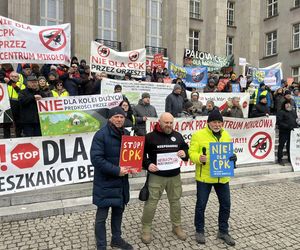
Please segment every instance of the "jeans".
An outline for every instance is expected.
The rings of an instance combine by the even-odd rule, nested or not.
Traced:
[[[96,214],[95,225],[95,234],[97,250],[106,250],[107,241],[106,240],[106,220],[108,216],[109,207],[98,207]],[[111,224],[112,240],[115,240],[121,238],[121,229],[122,217],[124,209],[124,206],[123,208],[117,207],[112,207],[111,218]]]
[[[196,228],[196,232],[200,233],[204,233],[205,219],[205,211],[208,200],[212,187],[214,187],[220,204],[219,209],[219,219],[218,217],[219,231],[222,233],[228,233],[229,226],[228,222],[230,215],[230,208],[231,204],[230,199],[230,192],[229,183],[224,184],[218,183],[213,184],[205,183],[197,181],[197,198],[195,212],[195,216],[194,223]]]
[[[283,150],[285,143],[287,143],[286,147],[288,156],[288,160],[290,163],[290,131],[279,131],[279,138],[278,153],[278,160],[279,162],[282,161],[283,154]]]

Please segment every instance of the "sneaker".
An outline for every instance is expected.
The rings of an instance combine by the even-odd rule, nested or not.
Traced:
[[[179,239],[183,241],[185,241],[187,239],[187,235],[186,234],[183,230],[181,226],[174,226],[172,230],[172,231],[177,237]]]
[[[142,232],[142,234],[141,239],[144,244],[150,244],[152,240],[152,237],[150,232]]]
[[[197,243],[201,244],[205,244],[206,243],[205,238],[205,237],[204,233],[200,233],[196,232],[195,234],[196,240]]]
[[[228,233],[224,233],[218,232],[217,238],[221,239],[222,240],[228,245],[233,246],[235,245],[235,241],[234,240]]]
[[[113,247],[126,250],[133,250],[132,244],[131,246],[128,242],[127,242],[121,238],[117,239],[115,239],[111,241],[111,247]]]

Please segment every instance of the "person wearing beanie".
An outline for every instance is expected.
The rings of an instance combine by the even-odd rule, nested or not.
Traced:
[[[250,98],[253,100],[253,104],[255,105],[259,103],[259,96],[265,96],[267,101],[267,105],[269,108],[270,110],[272,103],[272,99],[271,94],[266,87],[265,83],[263,82],[261,82],[258,89],[255,90],[253,94]]]
[[[216,92],[218,91],[217,87],[215,83],[215,80],[212,78],[211,77],[208,81],[207,85],[204,87],[203,92],[205,93]]]
[[[250,117],[256,117],[269,116],[270,112],[270,110],[267,104],[267,97],[263,95],[260,95],[259,98],[259,103],[254,106],[250,114]]]
[[[193,103],[190,101],[186,101],[184,104],[184,108],[182,114],[181,112],[181,117],[187,118],[189,117],[193,117],[193,119],[196,115],[195,110],[193,106]]]
[[[133,113],[136,118],[135,134],[141,136],[147,135],[146,134],[146,122],[148,118],[153,117],[157,117],[157,113],[156,108],[152,105],[150,103],[150,94],[148,93],[143,93],[140,100],[139,100],[138,104],[133,107]]]
[[[281,99],[279,104],[279,108],[278,113],[283,107],[283,103],[286,101],[290,102],[291,105],[294,110],[298,109],[297,108],[295,101],[292,96],[292,92],[291,91],[287,89],[288,90],[285,90],[284,94],[284,98]]]
[[[227,107],[222,111],[222,115],[228,117],[242,118],[244,117],[242,109],[240,105],[240,98],[238,97],[234,97],[227,101]]]
[[[93,202],[97,207],[95,222],[95,227],[96,249],[106,249],[107,244],[106,233],[106,222],[109,210],[111,207],[111,218],[112,238],[109,246],[124,249],[132,249],[134,248],[121,237],[121,231],[122,217],[125,206],[129,201],[129,185],[128,178],[129,168],[119,166],[120,154],[122,135],[129,135],[128,131],[124,129],[125,113],[121,107],[117,106],[109,110],[108,121],[106,125],[96,132],[93,139],[90,152],[91,161],[94,167],[93,194]]]
[[[175,117],[180,117],[184,107],[184,99],[181,94],[182,90],[182,88],[180,84],[175,84],[172,93],[168,95],[165,101],[165,112],[169,112],[170,113]]]
[[[195,115],[201,115],[202,113],[203,104],[200,100],[199,102],[199,93],[197,92],[192,92],[191,95],[191,102],[192,102]]]
[[[39,88],[44,97],[50,97],[52,96],[51,91],[49,88],[49,86],[47,82],[45,77],[44,76],[40,76],[39,78],[38,76],[38,80]]]
[[[196,167],[195,177],[197,185],[197,198],[195,212],[195,220],[194,218],[196,232],[195,233],[195,237],[198,244],[206,244],[205,233],[205,210],[212,187],[213,186],[218,197],[219,205],[219,215],[218,219],[219,225],[219,229],[216,237],[220,239],[230,246],[235,246],[235,242],[229,233],[229,227],[228,220],[229,222],[231,202],[230,199],[229,177],[211,177],[210,172],[210,157],[209,146],[210,142],[231,142],[231,138],[228,132],[223,127],[223,118],[219,110],[214,109],[209,115],[207,121],[207,125],[202,129],[193,134],[190,142],[189,155],[192,162],[195,163]],[[235,162],[237,160],[235,155],[233,155],[228,159]]]

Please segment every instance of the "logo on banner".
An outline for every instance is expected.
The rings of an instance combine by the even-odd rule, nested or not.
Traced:
[[[43,30],[42,30],[39,32],[39,36],[41,41],[44,46],[50,50],[55,51],[57,51],[63,49],[66,45],[67,39],[64,30],[60,28],[51,28]]]
[[[4,96],[4,90],[1,84],[0,87],[0,102],[3,100]]]
[[[263,159],[268,156],[272,148],[272,141],[271,137],[268,133],[264,132],[257,132],[250,138],[248,146],[250,154],[254,157],[258,159]]]
[[[139,57],[139,52],[135,51],[133,51],[129,53],[129,60],[133,62],[137,61]]]
[[[203,71],[201,70],[200,70],[196,68],[194,69],[193,69],[191,73],[193,82],[201,82],[204,77],[205,73],[200,71]]]
[[[101,45],[97,48],[97,50],[98,54],[102,57],[106,57],[109,56],[110,52],[110,49],[105,46]]]
[[[30,143],[23,143],[25,144],[20,144],[15,147],[11,152],[11,162],[16,166],[21,169],[30,168],[32,168],[39,160],[40,159],[39,150],[37,147]]]

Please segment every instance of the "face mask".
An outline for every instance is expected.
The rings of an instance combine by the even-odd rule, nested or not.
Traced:
[[[292,111],[292,107],[290,106],[288,107],[286,107],[287,112],[288,111]]]

